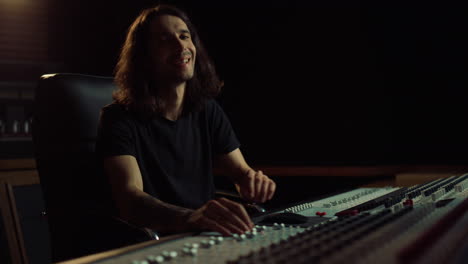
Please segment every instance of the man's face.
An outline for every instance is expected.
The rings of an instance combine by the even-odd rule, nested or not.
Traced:
[[[150,59],[152,63],[151,68],[156,76],[156,81],[169,82],[184,82],[192,78],[194,73],[196,54],[196,49],[192,41],[191,35],[185,22],[178,17],[169,15],[162,15],[153,20],[150,25],[149,50]]]

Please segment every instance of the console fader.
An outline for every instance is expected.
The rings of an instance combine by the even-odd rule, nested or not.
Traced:
[[[290,225],[282,223],[275,223],[268,225],[257,223],[255,229],[245,234],[228,237],[221,237],[212,232],[172,240],[95,262],[104,264],[111,263],[141,264],[164,263],[227,263],[231,264],[264,263],[440,263],[468,263],[468,174],[445,178],[406,188],[361,188],[316,201],[301,203],[279,211],[307,216],[311,221],[301,225]]]

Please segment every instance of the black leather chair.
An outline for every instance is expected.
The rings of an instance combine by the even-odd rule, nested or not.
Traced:
[[[109,190],[101,187],[106,186],[105,180],[98,168],[94,151],[100,110],[103,106],[112,102],[112,92],[115,88],[113,78],[75,74],[62,74],[47,74],[41,77],[35,92],[35,111],[33,119],[33,141],[36,162],[45,201],[51,240],[52,258],[54,262],[77,257],[153,239],[153,235],[146,230],[135,227],[103,211],[96,202],[104,195],[110,197]]]

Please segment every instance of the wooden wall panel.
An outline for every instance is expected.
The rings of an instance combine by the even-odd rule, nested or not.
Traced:
[[[0,0],[0,61],[18,60],[25,61],[46,61],[48,57],[47,41],[48,36],[47,32],[48,28],[48,9],[46,0]]]

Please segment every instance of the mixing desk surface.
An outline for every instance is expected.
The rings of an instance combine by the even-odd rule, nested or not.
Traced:
[[[445,178],[410,187],[398,188],[359,188],[320,200],[304,202],[255,217],[256,227],[250,232],[229,237],[222,237],[215,233],[206,233],[167,241],[94,262],[102,264],[113,263],[140,264],[166,263],[347,263],[468,263],[468,174]],[[290,222],[286,223],[266,221],[270,214],[282,214],[299,215],[307,221]]]

